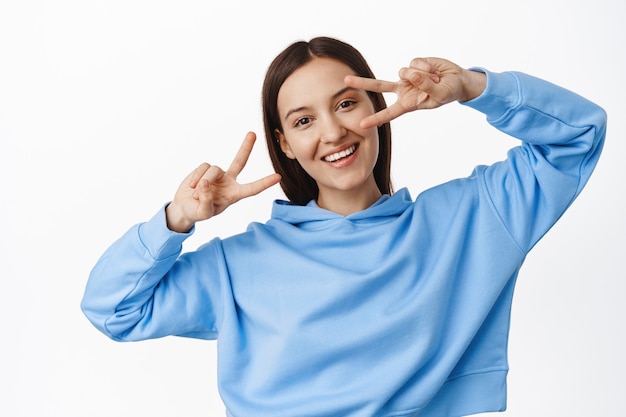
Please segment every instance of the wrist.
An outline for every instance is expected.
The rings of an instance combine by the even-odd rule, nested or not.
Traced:
[[[463,69],[462,85],[463,85],[461,98],[457,101],[462,102],[470,101],[474,99],[482,94],[486,88],[487,80],[486,74],[482,72],[478,71],[469,70]]]
[[[189,221],[176,207],[174,204],[170,203],[165,207],[166,222],[167,228],[172,231],[178,233],[187,233],[194,227],[194,223]]]

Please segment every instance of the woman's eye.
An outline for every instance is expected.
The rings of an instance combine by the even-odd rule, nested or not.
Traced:
[[[296,127],[301,126],[303,126],[309,123],[310,123],[310,118],[306,117],[305,117],[298,119],[295,123],[295,125]]]
[[[344,109],[353,106],[357,102],[353,100],[345,100],[340,103],[339,106],[340,109]]]

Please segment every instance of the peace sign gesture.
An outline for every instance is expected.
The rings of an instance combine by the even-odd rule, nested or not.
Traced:
[[[393,82],[348,75],[344,80],[347,86],[379,93],[392,92],[398,96],[397,101],[390,106],[361,121],[361,127],[367,128],[380,125],[390,121],[405,113],[420,109],[432,109],[453,101],[467,101],[480,95],[486,86],[486,78],[483,73],[467,70],[447,60],[439,58],[415,58],[411,62],[409,67],[401,68],[399,72],[399,81]]]
[[[250,183],[240,185],[237,181],[237,177],[246,165],[257,136],[253,132],[249,132],[227,171],[223,171],[220,167],[206,163],[202,163],[183,180],[176,193],[173,200],[166,208],[167,225],[170,230],[182,233],[188,232],[196,222],[208,219],[223,212],[230,205],[242,199],[258,194],[279,182],[281,178],[279,174],[272,174]]]

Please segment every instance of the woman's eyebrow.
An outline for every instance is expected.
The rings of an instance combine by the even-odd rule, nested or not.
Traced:
[[[349,91],[351,91],[358,92],[359,90],[353,87],[349,87],[347,86],[332,95],[331,98],[332,100],[336,99],[345,93]],[[289,110],[284,117],[285,121],[288,119],[291,114],[304,110],[308,109],[308,107],[306,106],[302,106]]]
[[[291,114],[304,110],[308,109],[308,107],[306,106],[303,106],[299,107],[289,110],[284,117],[284,120],[287,121],[287,120]]]
[[[358,92],[358,90],[356,88],[347,86],[338,91],[337,93],[333,94],[332,99],[335,99],[347,92],[350,91]]]

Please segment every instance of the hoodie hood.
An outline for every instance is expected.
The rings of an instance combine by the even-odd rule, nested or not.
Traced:
[[[402,188],[391,196],[385,194],[371,206],[364,210],[345,216],[319,207],[314,199],[304,206],[297,205],[285,200],[276,200],[273,205],[271,219],[278,220],[301,227],[315,227],[315,225],[321,226],[320,222],[346,221],[355,222],[379,222],[387,217],[394,218],[402,214],[411,206],[412,202],[411,196],[407,188]]]

